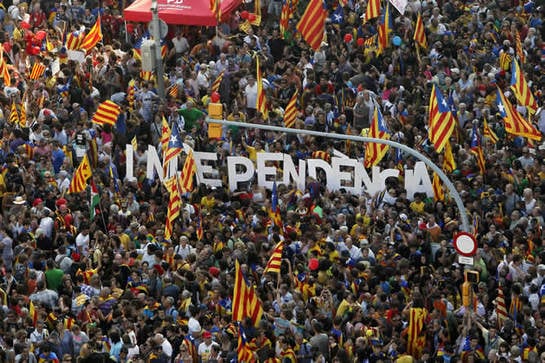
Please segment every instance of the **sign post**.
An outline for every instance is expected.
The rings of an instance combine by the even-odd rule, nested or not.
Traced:
[[[466,265],[473,265],[474,261],[473,257],[476,253],[477,249],[477,242],[474,236],[467,232],[460,232],[454,236],[453,243],[454,248],[458,254],[458,263]]]

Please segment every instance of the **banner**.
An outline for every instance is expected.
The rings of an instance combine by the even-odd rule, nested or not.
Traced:
[[[279,153],[262,152],[257,154],[257,159],[255,163],[247,157],[239,156],[228,156],[227,161],[227,178],[229,191],[235,191],[255,180],[259,186],[272,190],[274,183],[288,185],[293,184],[300,190],[305,190],[307,176],[317,179],[319,175],[325,178],[326,186],[329,190],[336,191],[343,189],[348,193],[356,195],[367,194],[372,197],[386,188],[385,180],[390,177],[399,178],[399,169],[383,169],[376,166],[371,168],[370,176],[360,160],[343,157],[332,156],[330,163],[322,159],[299,160],[297,166],[289,154]],[[196,179],[198,184],[203,183],[210,187],[222,187],[222,180],[221,176],[225,171],[216,169],[212,166],[217,164],[219,154],[211,152],[200,152],[194,151],[193,155],[197,168]],[[432,183],[425,162],[416,162],[413,169],[404,169],[404,185],[408,199],[412,200],[415,193],[424,193],[429,197],[433,197]],[[146,173],[146,177],[151,180],[158,178],[162,181],[178,173],[178,160],[172,160],[166,173],[156,148],[148,144]],[[132,144],[126,144],[127,162],[126,179],[131,181],[136,179],[134,175],[134,159],[133,148]],[[184,143],[184,153],[188,152],[189,148]],[[282,170],[282,174],[277,174],[277,167]]]

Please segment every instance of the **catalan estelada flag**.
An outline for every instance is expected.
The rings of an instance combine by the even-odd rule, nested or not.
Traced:
[[[443,149],[448,141],[454,130],[456,125],[455,119],[453,117],[447,102],[438,87],[434,83],[431,93],[429,103],[429,126],[428,133],[429,139],[433,144],[437,152],[440,153]]]
[[[325,24],[327,13],[322,0],[311,0],[296,27],[301,34],[303,38],[309,45],[315,51],[319,49],[324,36]]]
[[[496,104],[500,115],[504,121],[505,125],[505,129],[507,133],[518,136],[526,137],[533,140],[541,140],[542,136],[540,131],[538,130],[518,113],[509,100],[505,96],[502,91],[498,87],[497,91]]]
[[[177,125],[173,125],[170,135],[167,148],[163,162],[163,165],[168,165],[168,163],[182,152],[183,148],[183,144],[181,139],[179,133]]]
[[[254,357],[254,355],[248,344],[245,333],[239,325],[239,330],[237,346],[237,362],[252,363],[258,361]]]
[[[85,33],[76,31],[75,32],[71,32],[66,35],[65,42],[66,49],[71,50],[80,50],[85,37]]]
[[[235,282],[233,294],[232,309],[232,321],[242,321],[247,318],[251,319],[254,326],[257,326],[261,320],[263,309],[254,287],[248,283],[242,271],[238,260],[235,261]]]
[[[517,61],[513,58],[511,66],[511,80],[510,84],[512,89],[519,104],[528,107],[532,113],[535,113],[538,107],[536,101],[526,80]]]
[[[74,173],[73,178],[71,181],[68,191],[68,193],[76,193],[84,191],[87,185],[87,181],[92,175],[91,167],[88,159],[87,154],[85,154],[80,164]]]
[[[29,79],[33,80],[37,80],[38,79],[44,74],[46,67],[42,63],[36,62],[33,66],[29,75]]]
[[[408,335],[407,340],[407,353],[415,358],[419,359],[426,344],[426,333],[424,329],[425,322],[428,314],[426,308],[410,308],[409,315]]]
[[[297,89],[295,92],[289,100],[284,113],[284,126],[287,128],[294,128],[296,120],[297,110],[297,100],[298,94]]]
[[[103,35],[101,29],[101,18],[99,14],[96,21],[93,26],[85,36],[80,47],[80,49],[84,50],[88,52],[95,47],[97,43],[98,43],[103,39]]]
[[[421,13],[418,13],[418,16],[416,21],[414,34],[413,36],[413,40],[422,48],[426,49],[427,47],[427,39],[426,37],[424,24],[421,15]]]
[[[380,144],[372,142],[366,143],[364,166],[368,168],[375,166],[379,163],[387,152],[389,148],[389,146],[385,144]],[[380,139],[390,139],[390,132],[380,111],[378,105],[375,105],[375,108],[369,134],[369,137]]]
[[[121,111],[120,107],[117,104],[110,100],[108,100],[101,103],[98,107],[95,113],[92,118],[92,122],[101,125],[107,124],[113,126],[117,121],[117,119]]]

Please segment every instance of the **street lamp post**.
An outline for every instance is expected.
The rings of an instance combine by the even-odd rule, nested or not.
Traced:
[[[350,140],[358,142],[371,142],[388,145],[392,147],[397,148],[415,157],[419,160],[423,162],[435,172],[436,172],[452,196],[460,212],[461,226],[463,231],[470,233],[470,228],[465,207],[460,195],[453,184],[444,172],[432,161],[424,155],[417,151],[405,145],[390,140],[359,136],[330,133],[309,130],[288,128],[269,125],[255,124],[206,118],[206,123],[215,123],[229,126],[233,126],[245,128],[253,128],[279,132],[292,133],[344,140]]]
[[[165,87],[164,78],[163,61],[161,55],[161,51],[160,20],[158,14],[158,9],[157,0],[152,0],[151,13],[152,11],[152,35],[154,39],[155,45],[155,63],[157,83],[158,90],[158,94],[161,100],[164,100],[165,96]]]

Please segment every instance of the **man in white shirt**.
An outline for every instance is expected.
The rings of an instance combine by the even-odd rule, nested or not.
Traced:
[[[250,119],[254,117],[256,113],[257,103],[257,84],[255,79],[253,75],[249,75],[247,80],[249,81],[244,90],[246,99],[246,108],[248,119]]]
[[[70,180],[68,177],[68,172],[64,170],[60,170],[58,174],[58,178],[56,182],[57,182],[58,188],[61,193],[62,194],[66,193],[66,192],[69,188],[70,184]]]
[[[156,334],[153,339],[156,344],[161,346],[164,354],[168,357],[169,361],[170,360],[172,356],[173,350],[171,343],[161,334]]]
[[[203,340],[204,341],[199,344],[198,349],[198,355],[202,362],[206,362],[210,356],[212,348],[215,344],[218,348],[220,346],[212,340],[212,335],[209,331],[205,331],[202,335]]]
[[[81,229],[80,233],[76,236],[76,241],[75,239],[77,250],[78,248],[78,252],[85,256],[89,256],[89,240],[90,242],[89,230],[88,226],[82,226]]]

